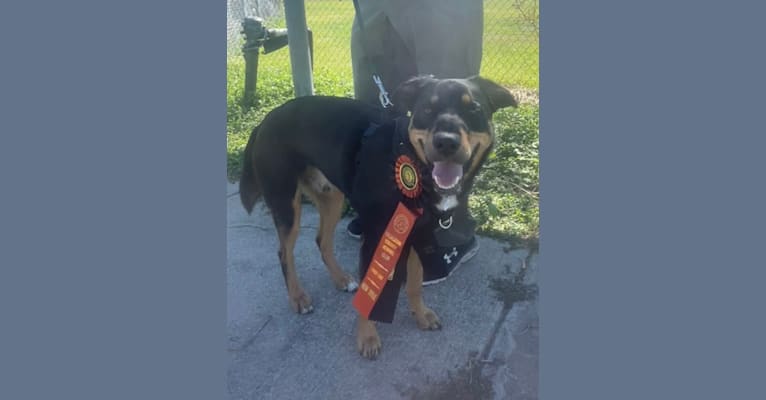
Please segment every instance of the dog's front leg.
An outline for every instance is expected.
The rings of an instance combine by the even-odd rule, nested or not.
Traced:
[[[381,341],[376,330],[375,323],[362,316],[359,316],[357,322],[357,348],[359,352],[364,358],[373,359],[380,353],[381,345]]]
[[[418,327],[423,330],[440,330],[442,326],[437,315],[432,310],[425,306],[422,297],[423,267],[419,257],[414,248],[410,248],[407,263],[407,269],[406,290],[410,309],[416,320]]]

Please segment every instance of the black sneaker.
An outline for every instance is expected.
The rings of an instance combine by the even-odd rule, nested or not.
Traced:
[[[474,236],[468,243],[450,248],[441,248],[431,256],[421,260],[424,265],[423,287],[441,282],[447,279],[458,268],[477,254],[479,247],[478,242]],[[425,263],[429,263],[427,268]]]
[[[362,231],[360,223],[358,218],[354,218],[347,226],[347,231],[349,235],[350,236],[356,239],[360,239],[361,237]]]

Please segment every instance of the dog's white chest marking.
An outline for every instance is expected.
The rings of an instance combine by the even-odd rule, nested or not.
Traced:
[[[441,211],[446,211],[456,207],[458,203],[458,202],[455,195],[449,195],[445,197],[442,197],[440,201],[436,206],[437,209]]]

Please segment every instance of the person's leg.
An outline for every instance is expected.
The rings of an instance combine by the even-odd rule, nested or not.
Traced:
[[[378,2],[372,1],[358,0],[364,25],[364,35],[360,34],[360,28],[357,22],[356,14],[352,25],[351,46],[352,70],[354,89],[354,98],[378,106],[380,105],[378,98],[378,92],[371,78],[373,73],[371,65],[371,60],[379,58],[382,53],[382,41],[378,40],[387,27],[386,17],[380,9]],[[362,232],[362,228],[359,220],[356,216],[346,227],[347,233],[355,239],[360,239]],[[366,42],[361,42],[364,36]]]
[[[409,49],[418,74],[432,74],[439,78],[464,78],[479,74],[481,64],[483,32],[483,1],[447,0],[422,0],[417,2],[405,2],[396,6],[385,7],[386,15]]]
[[[355,15],[352,25],[351,40],[351,49],[352,69],[355,98],[372,104],[379,105],[377,98],[377,90],[372,80],[371,60],[379,58],[383,53],[382,41],[378,40],[388,28],[388,23],[385,15],[382,11],[378,2],[374,1],[358,0],[364,27],[364,34],[362,35]],[[365,42],[361,41],[364,36]]]
[[[379,74],[387,92],[391,95],[398,85],[416,74],[414,59],[401,36],[394,28],[382,9],[380,1],[359,1],[364,25],[364,35],[360,34],[356,19],[352,27],[351,48],[355,98],[380,107],[379,90],[372,79],[373,69]],[[354,218],[347,226],[347,233],[354,238],[359,239],[362,231],[358,218]],[[366,42],[362,43],[362,37],[366,38]]]
[[[377,72],[380,76],[387,92],[391,94],[399,84],[417,74],[414,56],[406,44],[401,33],[395,29],[383,8],[383,2],[375,1],[360,1],[359,5],[362,13],[364,32],[362,33],[356,19],[352,26],[351,45],[352,67],[354,83],[355,98],[381,107],[378,95],[379,91],[372,78],[372,73]]]

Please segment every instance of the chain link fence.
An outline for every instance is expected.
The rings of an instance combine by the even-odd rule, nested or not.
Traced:
[[[539,0],[483,0],[484,12],[483,53],[481,74],[500,83],[516,88],[523,93],[536,97],[539,79]],[[313,34],[314,46],[314,75],[328,74],[352,82],[350,51],[351,26],[354,18],[354,8],[352,0],[305,0],[307,24]],[[241,32],[241,23],[245,17],[261,17],[268,28],[285,28],[283,0],[227,0],[227,53],[229,57],[242,57],[241,48],[244,41]],[[261,57],[265,62],[289,65],[289,52],[285,49]]]

